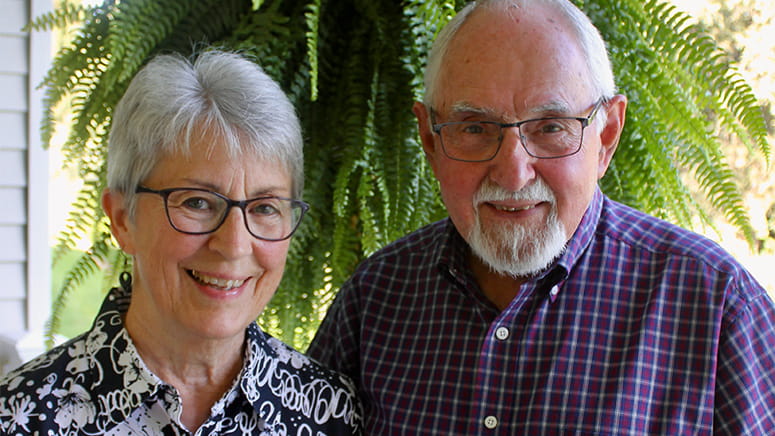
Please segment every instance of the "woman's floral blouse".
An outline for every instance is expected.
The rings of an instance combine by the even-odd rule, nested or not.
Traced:
[[[0,380],[0,435],[192,435],[180,422],[183,404],[175,388],[159,379],[145,367],[123,325],[122,316],[128,308],[131,292],[130,280],[125,276],[121,287],[112,289],[105,300],[91,330],[27,363]],[[231,389],[212,407],[210,418],[193,434],[200,435],[341,435],[360,434],[361,422],[360,410],[351,382],[346,378],[326,369],[262,331],[253,323],[246,328],[246,354],[243,369]]]

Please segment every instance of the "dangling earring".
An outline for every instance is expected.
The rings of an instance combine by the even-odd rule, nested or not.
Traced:
[[[124,266],[123,271],[119,274],[119,281],[120,285],[123,289],[127,291],[131,291],[131,283],[132,279],[130,271],[129,258],[126,254],[123,254],[124,258]]]

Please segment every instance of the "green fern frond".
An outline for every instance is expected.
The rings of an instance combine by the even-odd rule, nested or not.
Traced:
[[[44,99],[47,108],[53,108],[61,102],[68,99],[73,99],[73,111],[77,118],[79,109],[83,107],[94,80],[101,73],[102,61],[107,56],[104,45],[97,42],[102,40],[106,35],[108,24],[104,10],[95,8],[79,34],[70,46],[63,48],[52,61],[52,65],[40,85],[45,88]],[[42,127],[42,137],[45,144],[50,144],[54,123],[53,110],[49,109],[45,112]],[[80,106],[75,103],[80,102]]]
[[[79,241],[90,235],[89,233],[93,227],[97,224],[101,209],[99,199],[100,187],[99,189],[100,182],[96,181],[86,181],[78,193],[72,205],[72,209],[66,222],[65,230],[64,228],[58,236],[58,242],[51,260],[55,265],[65,253],[78,245]]]
[[[131,2],[119,2],[115,11],[106,43],[109,51],[115,59],[122,59],[122,63],[111,63],[106,72],[107,83],[106,88],[125,81],[133,76],[140,66],[157,45],[167,37],[186,14],[194,3],[186,0],[169,0],[163,3],[153,0],[135,0]]]
[[[673,37],[673,45],[657,44],[664,53],[677,53],[673,66],[678,73],[673,76],[682,78],[688,91],[686,101],[697,104],[680,114],[678,120],[698,120],[691,114],[715,113],[720,115],[719,120],[722,128],[733,131],[750,149],[759,148],[769,160],[769,146],[766,140],[766,128],[760,113],[751,116],[750,111],[757,106],[751,89],[741,81],[711,38],[701,32],[697,26],[687,24],[688,16],[652,0],[646,4],[647,8],[653,6],[657,13],[653,15],[655,22],[665,22],[680,36],[676,39],[673,35],[659,36],[664,39]],[[696,178],[711,204],[717,209],[723,211],[727,219],[741,229],[750,243],[754,242],[754,230],[746,214],[742,196],[734,180],[734,174],[723,157],[720,140],[713,133],[713,120],[706,118],[704,131],[697,127],[680,130],[690,134],[686,146],[678,149],[677,161],[695,170]],[[697,86],[701,81],[714,84],[713,97],[709,98],[706,90]],[[686,78],[680,76],[688,64],[690,76]],[[705,173],[696,173],[702,167]]]
[[[729,62],[721,49],[709,35],[705,34],[699,26],[690,23],[690,17],[673,7],[655,0],[650,0],[643,6],[648,12],[651,7],[656,14],[650,14],[655,23],[667,23],[659,31],[659,38],[654,38],[656,48],[668,56],[675,54],[673,60],[692,75],[693,80],[687,80],[685,85],[691,89],[697,101],[706,105],[699,110],[711,109],[727,115],[721,123],[724,127],[733,129],[733,133],[747,145],[751,151],[758,149],[769,162],[770,148],[767,138],[767,130],[755,96],[749,84],[744,81]],[[709,83],[712,98],[706,99]]]
[[[312,0],[307,6],[304,16],[308,29],[306,33],[307,47],[307,56],[309,61],[310,77],[309,76],[311,93],[310,97],[313,102],[317,99],[318,91],[318,52],[317,47],[319,27],[321,4],[321,0]]]
[[[769,145],[766,139],[766,127],[750,88],[743,81],[738,88],[739,78],[716,43],[696,25],[690,23],[690,17],[669,4],[655,0],[645,2],[630,0],[624,1],[600,0],[583,4],[612,47],[611,54],[620,85],[630,100],[628,120],[620,147],[611,168],[611,179],[619,178],[622,171],[651,189],[640,190],[633,186],[622,192],[623,185],[604,179],[603,187],[616,186],[616,193],[635,206],[688,227],[693,227],[698,217],[701,224],[713,226],[709,216],[691,195],[682,178],[684,173],[689,172],[713,207],[721,212],[750,238],[754,233],[732,172],[721,151],[721,143],[716,132],[718,128],[729,131],[748,145],[750,150],[758,150],[769,160]],[[632,32],[629,23],[637,23],[637,32]]]
[[[229,36],[221,41],[221,45],[235,49],[252,57],[260,64],[266,73],[282,84],[287,80],[281,55],[288,53],[295,40],[292,30],[291,19],[280,10],[281,2],[277,1],[267,5],[263,5],[261,9],[248,14],[243,15]]]
[[[88,278],[103,270],[102,264],[111,258],[111,253],[117,250],[103,239],[95,241],[91,248],[80,257],[72,268],[68,271],[60,291],[54,299],[52,306],[52,316],[46,324],[44,335],[46,341],[46,345],[49,349],[54,343],[54,337],[60,328],[61,316],[61,311],[71,294]]]
[[[37,31],[42,31],[65,28],[70,25],[81,23],[94,9],[93,7],[79,3],[63,2],[59,8],[39,16],[34,19],[22,29],[24,32]]]

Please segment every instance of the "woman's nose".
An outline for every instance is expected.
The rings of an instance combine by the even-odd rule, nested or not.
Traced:
[[[252,254],[253,245],[256,238],[249,232],[244,219],[244,211],[237,207],[232,207],[227,213],[224,221],[218,229],[210,235],[209,247],[220,253],[226,258],[234,258]]]

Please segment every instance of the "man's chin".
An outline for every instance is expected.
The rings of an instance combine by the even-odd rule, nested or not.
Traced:
[[[561,228],[555,225],[550,228],[536,229],[517,227],[510,229],[503,228],[495,234],[484,235],[481,229],[473,231],[469,236],[469,244],[474,254],[494,272],[518,278],[530,277],[541,273],[553,263],[564,251],[567,240]]]

